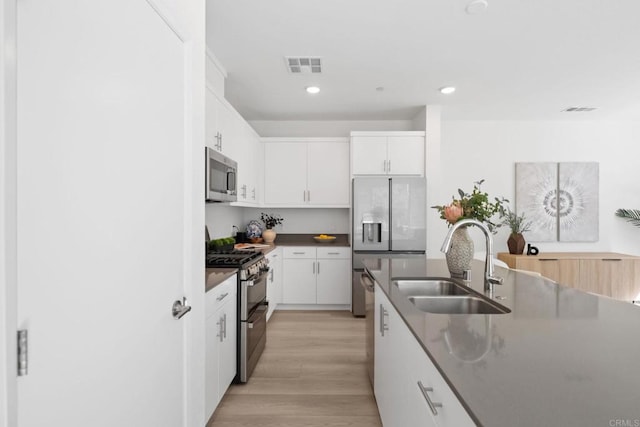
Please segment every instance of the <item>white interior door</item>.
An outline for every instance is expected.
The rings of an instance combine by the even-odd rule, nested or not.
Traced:
[[[184,295],[185,255],[185,61],[185,45],[148,2],[141,0],[18,2],[18,92],[17,215],[18,326],[29,330],[29,374],[18,380],[18,427],[53,426],[183,426],[185,417],[185,327],[189,316],[178,321],[171,316],[172,302]]]

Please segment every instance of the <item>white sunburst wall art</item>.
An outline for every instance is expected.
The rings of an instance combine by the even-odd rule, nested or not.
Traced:
[[[526,233],[527,240],[534,242],[560,241],[565,242],[593,242],[599,239],[598,217],[599,171],[599,164],[594,162],[573,162],[561,163],[539,162],[537,163],[516,163],[516,210],[519,215],[524,214],[527,220],[532,222],[531,230]]]

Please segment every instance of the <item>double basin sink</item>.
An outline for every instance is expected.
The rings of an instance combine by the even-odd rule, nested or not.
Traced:
[[[439,314],[501,314],[510,313],[509,309],[461,284],[449,278],[401,279],[392,279],[392,283],[415,307],[424,312]]]

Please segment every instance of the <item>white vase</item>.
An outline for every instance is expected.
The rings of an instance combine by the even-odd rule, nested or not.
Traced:
[[[453,277],[463,277],[465,271],[471,269],[471,263],[473,259],[474,251],[474,246],[473,241],[468,232],[467,227],[462,227],[453,232],[452,236],[451,247],[446,256],[447,265],[450,272]]]
[[[263,231],[262,236],[264,240],[265,243],[273,243],[276,237],[276,232],[272,229],[267,229]]]

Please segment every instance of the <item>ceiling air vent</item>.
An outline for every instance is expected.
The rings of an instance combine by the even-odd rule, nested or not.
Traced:
[[[563,110],[561,111],[564,112],[590,112],[596,110],[596,107],[570,107]]]
[[[316,74],[322,72],[322,66],[320,57],[285,57],[285,59],[289,72],[295,74]]]

